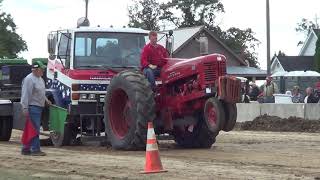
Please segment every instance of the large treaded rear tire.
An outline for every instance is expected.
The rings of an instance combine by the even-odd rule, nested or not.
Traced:
[[[8,141],[10,140],[13,126],[13,121],[12,117],[8,116],[3,116],[5,117],[0,117],[0,141]]]
[[[138,71],[126,70],[113,77],[107,89],[107,93],[105,103],[105,116],[106,133],[111,144],[114,149],[129,150],[141,150],[145,149],[147,136],[147,122],[152,121],[155,117],[155,104],[154,95],[149,83],[143,74]]]

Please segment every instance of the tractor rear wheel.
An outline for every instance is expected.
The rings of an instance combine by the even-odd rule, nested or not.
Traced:
[[[175,141],[181,146],[187,148],[210,148],[215,142],[217,134],[218,135],[221,128],[221,124],[223,124],[225,120],[225,116],[223,108],[221,102],[217,99],[211,98],[206,101],[204,108],[204,112],[199,113],[195,116],[198,118],[198,123],[192,128],[187,127],[183,131],[175,129],[174,133]]]
[[[11,134],[13,126],[13,121],[12,117],[8,116],[3,116],[5,117],[0,117],[0,141],[9,141],[11,137]]]
[[[147,122],[152,121],[155,117],[155,104],[153,91],[151,90],[150,85],[145,76],[138,71],[132,71],[128,70],[119,73],[112,79],[108,88],[105,103],[105,116],[106,133],[111,144],[114,149],[131,150],[141,150],[145,148],[147,136]]]

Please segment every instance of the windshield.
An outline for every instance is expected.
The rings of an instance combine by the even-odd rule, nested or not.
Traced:
[[[141,51],[146,42],[145,38],[146,34],[122,33],[103,33],[99,32],[95,33],[91,32],[87,32],[83,33],[76,33],[75,36],[74,66],[76,68],[86,68],[109,67],[140,67],[140,57]]]

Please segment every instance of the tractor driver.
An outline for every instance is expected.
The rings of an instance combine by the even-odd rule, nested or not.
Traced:
[[[161,69],[166,63],[167,62],[165,58],[168,58],[168,53],[166,49],[161,45],[157,43],[157,34],[155,31],[151,31],[150,33],[149,31],[149,38],[150,42],[146,45],[144,47],[142,51],[141,58],[141,66],[144,74],[150,83],[151,85],[152,90],[155,90],[156,85],[155,82],[156,77],[160,76]]]

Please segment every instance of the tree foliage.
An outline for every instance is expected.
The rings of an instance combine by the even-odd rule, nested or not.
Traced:
[[[222,41],[237,54],[243,59],[249,62],[250,67],[258,67],[259,61],[258,63],[257,53],[255,52],[257,47],[260,43],[258,39],[254,37],[254,33],[251,28],[248,28],[243,30],[238,28],[232,27],[226,30],[227,31],[222,31],[221,29],[216,27],[217,28],[212,28],[212,31],[215,32]]]
[[[162,18],[162,19],[166,19],[174,24],[178,27],[189,27],[203,25],[208,25],[213,26],[216,18],[216,15],[219,13],[224,12],[224,7],[220,0],[172,0],[166,4],[162,4],[162,9],[164,10],[164,14]],[[172,12],[177,11],[176,14]]]
[[[316,23],[315,23],[312,21],[305,18],[303,18],[302,17],[301,22],[297,23],[296,32],[298,32],[302,33],[306,35],[310,33],[313,30],[311,29],[319,28],[319,25]]]
[[[17,57],[19,52],[26,50],[27,50],[27,46],[25,41],[16,33],[16,26],[11,15],[4,12],[0,9],[0,58],[15,58]],[[2,0],[0,0],[0,5],[1,7]]]
[[[130,27],[138,27],[148,29],[153,29],[151,28],[146,28],[146,24],[152,24],[152,27],[159,27],[159,23],[172,23],[177,28],[190,27],[203,25],[210,30],[238,55],[245,60],[247,60],[252,67],[258,67],[258,62],[256,48],[260,42],[255,36],[254,32],[249,28],[243,30],[235,27],[232,27],[226,30],[222,30],[215,22],[217,15],[224,12],[224,7],[220,0],[171,0],[167,3],[159,4],[153,0],[142,0],[134,2],[137,3],[127,9],[129,9]],[[152,14],[153,19],[141,16],[143,9],[145,10],[144,14]],[[148,8],[146,2],[151,3],[151,4],[147,4],[152,7],[153,8]]]
[[[162,12],[161,14],[160,4],[155,0],[134,0],[134,1],[133,5],[128,7],[129,17],[129,22],[128,26],[131,27],[135,27],[144,29],[149,30],[160,30],[159,21],[160,16],[161,18]]]

